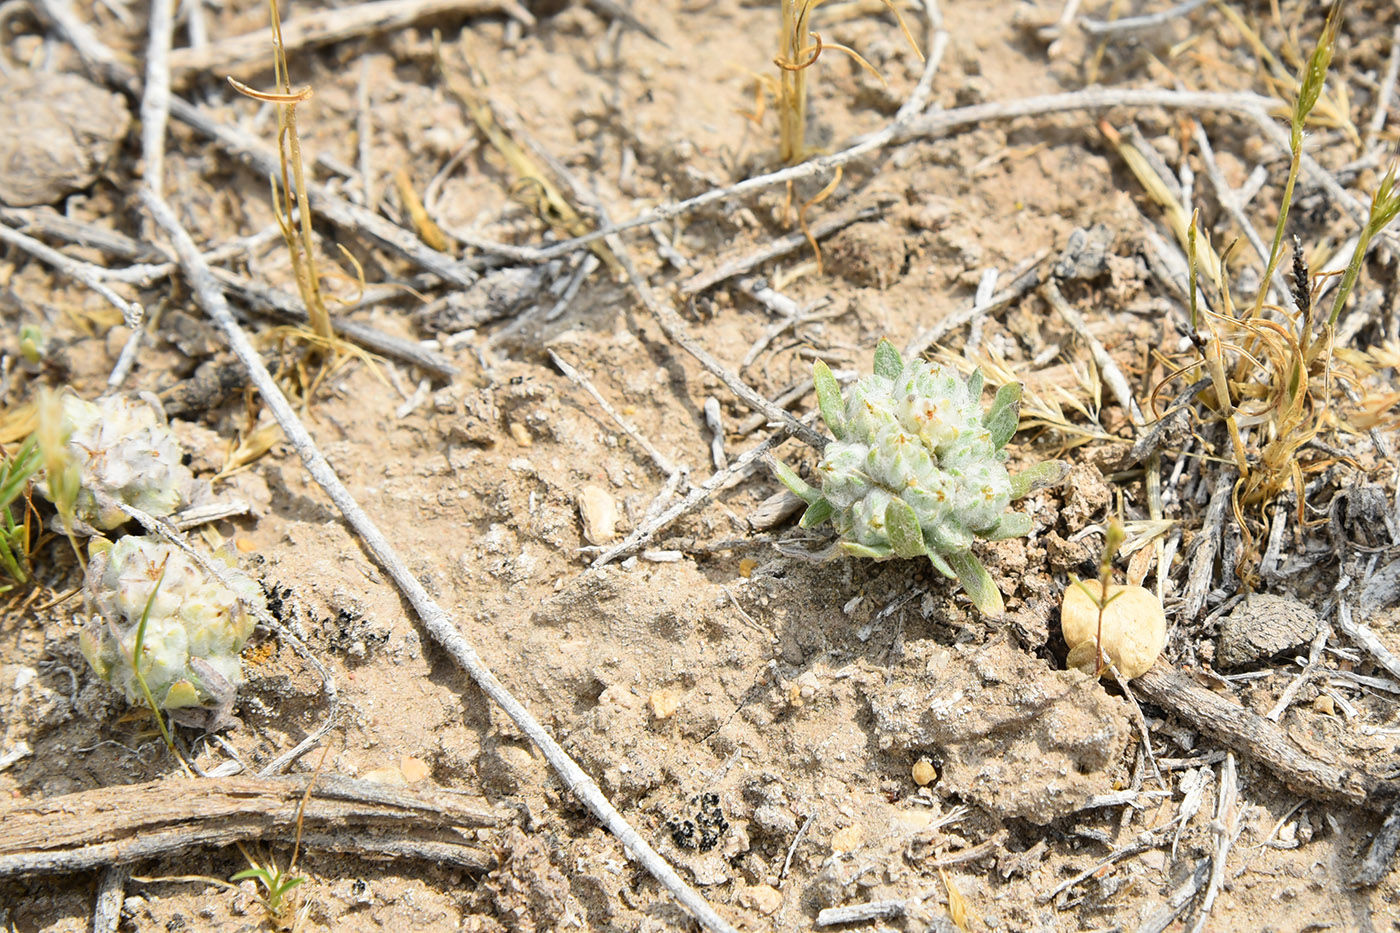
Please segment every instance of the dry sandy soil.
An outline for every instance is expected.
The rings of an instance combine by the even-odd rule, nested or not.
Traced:
[[[811,560],[830,540],[772,512],[779,484],[756,462],[696,509],[598,570],[594,558],[715,472],[710,400],[731,463],[775,430],[675,343],[625,280],[583,248],[541,264],[466,243],[541,245],[554,236],[434,65],[432,29],[456,82],[472,60],[503,123],[558,161],[560,185],[593,226],[778,169],[774,114],[752,119],[755,74],[772,74],[777,3],[695,0],[629,7],[650,38],[606,3],[537,3],[531,24],[508,12],[452,13],[291,53],[292,81],[315,89],[297,113],[310,174],[346,199],[412,231],[394,176],[401,168],[448,237],[447,252],[492,267],[476,284],[448,285],[357,228],[317,217],[324,266],[346,249],[372,284],[412,283],[342,316],[437,349],[458,369],[450,378],[391,359],[346,360],[320,383],[303,413],[326,458],[485,662],[595,780],[621,812],[730,923],[743,930],[811,930],[821,909],[891,900],[899,906],[852,929],[965,930],[1400,930],[1400,873],[1353,884],[1386,812],[1290,789],[1242,742],[1221,741],[1140,693],[1142,722],[1120,688],[1065,669],[1057,603],[1071,573],[1092,575],[1111,511],[1149,518],[1144,468],[1126,457],[1135,431],[1084,342],[1037,286],[937,338],[939,358],[982,361],[992,387],[1013,372],[1042,403],[1012,444],[1013,465],[1064,453],[1070,481],[1033,495],[1031,536],[978,548],[1007,598],[1007,619],[989,623],[922,561]],[[788,237],[831,172],[722,199],[623,236],[642,277],[700,345],[760,393],[805,417],[816,401],[799,390],[815,358],[864,374],[879,337],[904,345],[968,308],[987,269],[1003,290],[1028,268],[1057,286],[1116,362],[1141,407],[1186,344],[1184,301],[1159,272],[1164,217],[1098,126],[1137,127],[1222,247],[1240,234],[1209,181],[1192,120],[1198,117],[1229,186],[1266,172],[1245,211],[1268,240],[1289,160],[1248,116],[1140,106],[986,120],[896,141],[853,160],[809,222],[868,211],[823,239],[821,271],[805,242],[698,293],[685,282]],[[203,543],[229,542],[270,594],[275,614],[332,673],[340,696],[322,773],[461,792],[506,816],[507,826],[472,834],[485,863],[474,870],[407,857],[385,860],[304,847],[303,930],[663,930],[696,926],[564,787],[517,727],[441,651],[283,441],[215,488],[252,512],[215,525]],[[1400,759],[1400,686],[1372,651],[1344,634],[1337,606],[1400,654],[1396,430],[1383,416],[1372,433],[1335,424],[1306,451],[1310,528],[1288,528],[1281,555],[1257,587],[1333,623],[1278,721],[1296,753],[1387,780]],[[1292,93],[1271,83],[1245,23],[1292,74],[1323,18],[1303,3],[1204,6],[1151,28],[1097,36],[1083,20],[1163,11],[1163,3],[1091,4],[1063,23],[1058,3],[945,2],[947,42],[928,105],[940,110],[1100,86]],[[1,106],[57,122],[49,168],[10,162],[2,222],[105,268],[160,261],[167,241],[141,204],[139,99],[88,75],[65,34],[23,5],[5,5]],[[0,789],[17,803],[180,775],[150,722],[89,671],[76,648],[81,574],[61,538],[36,548],[37,588],[12,592],[0,620]],[[1266,715],[1296,680],[1318,627],[1219,677],[1216,639],[1240,592],[1233,518],[1192,613],[1187,575],[1221,533],[1200,534],[1221,469],[1218,423],[1186,420],[1160,451],[1166,524],[1118,570],[1162,587],[1171,626],[1165,660],[1236,705]],[[160,395],[200,474],[211,477],[265,414],[181,275],[112,287],[156,315],[123,388]],[[52,385],[100,395],[129,333],[102,298],[12,244],[0,258],[6,410]],[[255,283],[296,292],[262,175],[180,121],[171,121],[163,186],[201,249],[254,238],[216,262]],[[813,18],[824,39],[859,50],[883,81],[829,48],[814,69],[808,144],[829,153],[890,124],[924,68],[879,2],[823,6]],[[1360,2],[1347,9],[1328,97],[1342,115],[1310,128],[1309,152],[1365,202],[1396,139],[1397,103],[1372,127],[1400,20],[1393,4]],[[181,728],[185,751],[206,773],[236,760],[254,772],[316,730],[331,710],[320,676],[287,643],[261,628],[246,652],[237,727],[219,742]],[[248,865],[236,848],[199,848],[130,866],[120,930],[257,930],[270,924],[250,894],[216,885]],[[97,872],[0,878],[0,928],[28,932],[91,929]],[[177,51],[173,90],[208,117],[272,146],[273,109],[233,92],[225,74],[267,87],[267,63],[186,67]],[[1378,347],[1397,333],[1397,253],[1383,243],[1363,270],[1347,345]],[[1290,222],[1317,270],[1357,228],[1334,194],[1304,175]],[[145,68],[145,5],[112,0],[76,12],[121,61]],[[176,47],[242,35],[266,24],[258,0],[225,0],[179,16]],[[676,489],[653,457],[550,359],[572,363],[684,478]],[[290,380],[300,345],[250,314],[266,358]],[[44,364],[27,368],[17,357],[20,324],[37,325],[49,342]],[[777,453],[806,473],[817,457],[791,439]],[[1261,273],[1247,246],[1234,262],[1243,292]],[[1383,395],[1396,370],[1380,367],[1357,392]],[[922,49],[934,44],[921,10],[904,11]],[[93,242],[92,227],[124,234],[124,244]],[[286,864],[290,845],[253,846]],[[290,766],[315,771],[319,750]]]

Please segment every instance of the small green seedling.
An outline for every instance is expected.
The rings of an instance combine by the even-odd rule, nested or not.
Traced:
[[[264,893],[258,899],[275,926],[280,929],[297,929],[304,920],[309,904],[299,914],[295,914],[295,897],[290,893],[308,879],[295,873],[303,830],[305,809],[326,759],[330,747],[326,745],[298,806],[293,854],[284,872],[270,854],[262,863],[256,859],[239,843],[240,848],[251,867],[231,876],[231,882],[253,879],[261,883]]]
[[[0,462],[0,567],[12,582],[0,583],[0,594],[29,581],[28,568],[30,544],[30,510],[27,493],[29,482],[41,467],[42,457],[35,439],[31,436],[13,456],[5,455]],[[21,495],[25,496],[25,514],[23,521],[17,521],[10,507]]]
[[[266,911],[270,920],[280,928],[286,924],[293,904],[290,892],[307,880],[304,876],[294,874],[296,855],[295,848],[292,861],[285,872],[277,865],[275,860],[270,854],[264,862],[260,862],[239,843],[240,849],[252,867],[232,875],[230,881],[235,882],[252,879],[260,883],[264,893],[258,896],[258,901]],[[299,815],[297,845],[300,840],[300,819]]]
[[[959,581],[980,612],[995,619],[1004,613],[1002,594],[971,549],[974,539],[997,540],[1027,535],[1033,525],[1029,514],[1006,511],[1011,502],[1063,478],[1068,468],[1062,461],[1044,461],[1013,477],[1007,472],[1005,446],[1017,430],[1022,387],[1014,383],[1001,387],[988,411],[981,410],[982,374],[976,370],[966,382],[952,369],[917,358],[905,362],[890,341],[882,340],[876,350],[873,374],[859,381],[845,398],[828,366],[818,360],[813,375],[822,417],[837,440],[827,446],[817,468],[822,488],[813,488],[788,467],[775,460],[770,463],[778,478],[809,505],[800,523],[808,528],[830,520],[841,535],[840,547],[852,554],[878,559],[926,557],[942,575]]]
[[[48,351],[48,341],[40,328],[31,324],[21,325],[19,333],[20,345],[20,353],[25,362],[33,366],[42,363]]]

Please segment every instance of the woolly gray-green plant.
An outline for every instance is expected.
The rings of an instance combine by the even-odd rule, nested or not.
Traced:
[[[1059,481],[1066,471],[1062,461],[1045,461],[1014,477],[1005,468],[1005,446],[1017,429],[1021,394],[1020,384],[1003,385],[985,414],[981,408],[982,374],[977,370],[966,380],[949,368],[917,358],[905,362],[890,341],[882,340],[875,351],[874,373],[860,380],[843,399],[840,387],[825,362],[816,362],[813,375],[821,414],[836,440],[827,446],[817,468],[822,487],[814,489],[783,463],[771,461],[779,480],[809,504],[800,524],[809,528],[830,519],[841,536],[840,547],[853,554],[877,559],[926,557],[941,574],[959,581],[981,613],[995,618],[1005,611],[1001,593],[971,549],[974,539],[996,540],[1026,535],[1032,527],[1029,514],[1008,511],[1009,504],[1037,487]]]
[[[109,395],[91,403],[70,392],[62,396],[60,433],[65,454],[77,468],[79,486],[73,508],[77,529],[86,533],[115,528],[130,520],[118,505],[123,503],[155,516],[165,517],[190,502],[196,485],[192,472],[182,463],[184,451],[166,423],[163,412],[148,399]],[[49,476],[37,486],[40,492],[53,500]]]
[[[82,652],[97,674],[123,691],[131,703],[144,703],[144,693],[136,673],[138,667],[156,707],[167,710],[215,705],[243,681],[239,655],[255,626],[254,609],[266,607],[261,590],[250,577],[231,567],[225,574],[232,587],[212,576],[179,549],[152,537],[124,536],[113,545],[94,538],[87,575],[88,598],[98,614],[80,634]]]

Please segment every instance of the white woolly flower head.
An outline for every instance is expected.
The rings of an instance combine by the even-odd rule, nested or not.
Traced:
[[[177,548],[152,537],[124,536],[111,546],[95,538],[87,574],[88,598],[98,614],[82,632],[80,643],[85,657],[99,676],[121,689],[131,703],[145,703],[136,672],[137,666],[159,709],[209,705],[219,696],[242,682],[239,654],[253,632],[256,610],[265,608],[264,596],[255,581],[235,568],[225,569],[226,585]],[[209,683],[215,677],[224,683]]]
[[[163,518],[190,502],[196,484],[193,475],[183,462],[184,452],[157,405],[146,398],[107,396],[91,403],[70,392],[62,397],[60,435],[66,456],[77,468],[79,486],[74,504],[74,516],[88,531],[113,529],[127,522],[129,517],[118,507],[119,502]],[[51,498],[47,482],[39,484],[40,492]]]

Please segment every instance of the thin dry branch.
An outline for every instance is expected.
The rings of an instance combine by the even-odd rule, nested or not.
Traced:
[[[1397,82],[1400,77],[1400,24],[1392,31],[1391,48],[1385,75],[1381,82],[1374,109],[1363,142],[1363,149],[1368,152],[1373,149],[1376,138],[1384,127]]]
[[[670,866],[613,807],[594,781],[583,771],[524,706],[512,696],[483,663],[454,620],[434,600],[341,481],[279,389],[258,354],[232,316],[223,292],[183,227],[163,200],[146,190],[142,199],[159,225],[169,233],[183,269],[201,305],[221,329],[290,442],[296,447],[309,473],[334,502],[375,560],[383,567],[413,607],[428,633],[539,749],[565,785],[706,930],[734,933],[734,928],[676,874]]]
[[[236,841],[293,836],[308,783],[314,782],[314,791],[306,801],[303,819],[308,830],[319,833],[388,831],[400,837],[427,835],[425,840],[451,846],[482,869],[489,865],[489,856],[466,843],[475,841],[474,828],[496,827],[508,822],[480,800],[438,791],[389,786],[335,775],[301,775],[277,778],[167,779],[143,784],[106,787],[43,799],[0,802],[0,823],[7,829],[0,839],[0,876],[84,871],[172,854],[196,847],[226,845]]]
[[[1202,527],[1196,539],[1180,611],[1180,618],[1193,622],[1202,615],[1210,592],[1216,557],[1220,549],[1223,527],[1230,508],[1231,493],[1238,473],[1231,467],[1224,467],[1217,475],[1210,497]]]
[[[677,466],[656,448],[633,424],[617,411],[585,375],[560,357],[553,349],[547,351],[551,359],[564,375],[587,392],[624,432],[644,450],[663,475],[669,477],[677,472]]]
[[[120,311],[127,326],[137,328],[144,317],[144,310],[138,302],[127,301],[118,295],[101,280],[99,267],[72,258],[5,224],[0,223],[0,238],[28,253],[37,259],[91,289]]]
[[[778,185],[826,174],[855,160],[882,149],[897,139],[907,140],[916,137],[907,130],[928,101],[934,77],[949,41],[948,33],[935,24],[929,53],[919,83],[896,115],[894,121],[883,129],[858,140],[851,147],[830,155],[812,159],[795,166],[741,181],[733,185],[708,191],[683,201],[659,206],[627,221],[603,225],[598,229],[537,251],[532,257],[535,262],[547,261],[576,251],[598,240],[636,228],[687,215],[712,204],[765,190]],[[50,3],[59,0],[35,0]]]
[[[1054,281],[1050,280],[1043,285],[1042,292],[1051,306],[1085,343],[1089,348],[1103,380],[1120,406],[1129,416],[1133,424],[1140,429],[1145,423],[1145,418],[1120,368],[1104,346],[1090,331],[1082,315],[1068,303]]]
[[[617,557],[640,548],[658,532],[701,506],[715,493],[736,477],[750,469],[751,465],[785,440],[787,432],[779,431],[770,436],[723,469],[717,470],[703,483],[694,489],[680,502],[661,513],[646,520],[622,541],[602,553],[591,566],[596,571]]]
[[[1227,698],[1198,684],[1186,674],[1160,661],[1146,673],[1131,682],[1151,702],[1182,717],[1200,732],[1210,736],[1238,754],[1259,762],[1295,791],[1311,799],[1328,801],[1375,810],[1387,809],[1400,795],[1400,783],[1377,778],[1357,767],[1344,768],[1316,759],[1296,747],[1279,727]]]
[[[983,316],[994,312],[1022,297],[1041,283],[1038,267],[1050,254],[1050,250],[1042,250],[1025,262],[1008,287],[994,294],[984,303],[974,302],[963,310],[949,315],[911,339],[904,349],[905,358],[921,355],[949,333]]]
[[[1205,926],[1214,902],[1226,880],[1226,866],[1229,853],[1243,827],[1241,821],[1240,785],[1233,755],[1228,754],[1222,764],[1218,786],[1215,817],[1211,824],[1211,831],[1215,838],[1211,859],[1211,872],[1199,910],[1189,929],[1189,933],[1201,933]]]
[[[1378,832],[1373,839],[1352,882],[1357,887],[1367,887],[1379,884],[1389,872],[1397,850],[1400,846],[1400,802],[1392,807]]]
[[[1126,17],[1110,21],[1103,21],[1086,17],[1078,20],[1078,24],[1088,35],[1110,37],[1134,34],[1150,31],[1158,28],[1174,19],[1184,16],[1205,5],[1210,0],[1187,0],[1163,11],[1131,17]]]
[[[1203,857],[1197,863],[1194,871],[1183,880],[1163,904],[1154,909],[1137,928],[1136,933],[1162,933],[1174,923],[1176,919],[1206,883],[1211,873],[1211,860]]]
[[[121,919],[121,910],[125,897],[125,885],[129,876],[129,870],[122,866],[109,866],[103,871],[99,881],[94,906],[93,933],[117,933]]]
[[[1343,601],[1339,607],[1337,618],[1338,627],[1349,639],[1370,654],[1380,666],[1394,676],[1400,677],[1400,658],[1390,651],[1376,634],[1364,623],[1353,620],[1350,606]]]
[[[322,185],[307,181],[307,190],[314,211],[343,229],[361,234],[450,283],[466,287],[478,278],[474,270],[488,264],[474,258],[458,260],[428,247],[412,232],[399,227],[369,210],[332,193]],[[91,29],[75,16],[67,0],[32,0],[35,12],[65,36],[92,70],[108,83],[138,99],[141,94],[141,81],[113,52],[100,42]],[[170,100],[171,115],[213,141],[237,159],[247,164],[263,177],[280,176],[281,165],[278,153],[237,128],[219,122],[176,94]]]
[[[169,113],[170,85],[170,67],[169,62],[174,29],[174,0],[151,0],[149,19],[149,39],[147,50],[145,89],[140,106],[142,153],[146,183],[158,192],[163,191],[165,142]]]
[[[709,271],[699,273],[680,284],[680,293],[684,296],[695,295],[734,276],[741,275],[775,259],[803,248],[812,240],[820,240],[850,225],[879,217],[887,206],[887,201],[880,204],[848,209],[825,217],[809,225],[810,241],[807,233],[798,232],[775,238],[761,248],[724,262]]]
[[[288,53],[357,37],[392,32],[428,19],[503,13],[527,25],[533,25],[536,19],[517,0],[376,0],[347,7],[318,10],[288,19],[281,27],[282,45]],[[183,48],[171,53],[170,66],[177,79],[183,81],[211,72],[245,76],[271,67],[272,32],[269,27],[218,41],[202,48]]]
[[[658,301],[647,282],[638,272],[630,253],[620,236],[612,235],[603,240],[621,265],[634,291],[670,340],[680,346],[754,411],[762,413],[783,427],[786,432],[819,450],[824,450],[829,438],[805,424],[785,410],[769,401],[718,360],[690,336],[684,322],[673,308]],[[604,225],[609,224],[606,212],[600,203],[595,206]]]
[[[392,335],[360,322],[337,316],[330,321],[333,331],[354,343],[385,356],[395,358],[448,378],[455,376],[461,370],[443,355],[423,346],[417,341]],[[230,271],[213,269],[214,276],[259,312],[292,324],[307,325],[309,318],[300,297]]]

